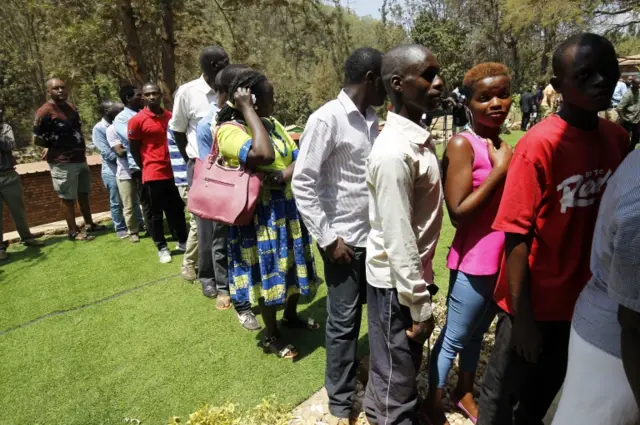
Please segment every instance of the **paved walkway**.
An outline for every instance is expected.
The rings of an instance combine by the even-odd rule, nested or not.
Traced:
[[[31,232],[38,237],[59,234],[65,234],[67,231],[67,226],[64,220],[33,227],[31,228]],[[93,221],[97,223],[101,223],[111,219],[110,212],[105,212],[92,214]],[[20,238],[16,230],[15,231],[4,234],[4,240],[10,242],[18,242]],[[79,226],[84,227],[84,219],[80,216],[75,219]]]

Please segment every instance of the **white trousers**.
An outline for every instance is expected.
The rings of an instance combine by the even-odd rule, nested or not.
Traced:
[[[623,368],[622,360],[594,346],[585,340],[572,328],[570,338],[568,367],[560,401],[552,425],[640,425],[640,416],[637,405]]]

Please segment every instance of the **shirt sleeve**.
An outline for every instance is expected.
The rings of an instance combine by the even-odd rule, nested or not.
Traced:
[[[122,145],[122,141],[118,135],[114,125],[112,124],[111,126],[107,128],[106,132],[106,136],[107,142],[110,148],[112,148],[119,145]]]
[[[208,156],[211,150],[213,140],[212,136],[211,121],[205,117],[198,124],[196,130],[196,135],[198,147],[198,150],[200,154],[200,159],[203,160]]]
[[[7,152],[11,152],[15,147],[15,140],[13,132],[11,127],[7,124],[5,124],[2,129],[2,133],[0,135],[0,150]]]
[[[306,126],[300,142],[301,146],[295,167],[292,182],[292,187],[298,210],[308,230],[322,248],[326,248],[337,239],[337,235],[331,228],[328,218],[321,205],[317,191],[317,186],[321,173],[322,166],[331,153],[334,147],[334,141],[331,134],[331,130],[325,122],[313,117],[312,116]]]
[[[622,115],[623,114],[625,109],[628,105],[631,97],[630,95],[631,91],[628,91],[622,98],[622,99],[616,109],[617,112]]]
[[[92,134],[92,140],[93,144],[97,147],[100,152],[103,161],[109,162],[115,164],[117,157],[111,149],[109,144],[107,140],[106,132],[106,128],[104,132],[98,126],[94,126]]]
[[[640,188],[636,187],[622,197],[614,213],[611,229],[613,237],[611,260],[607,282],[610,296],[622,305],[635,311],[640,311],[640,267],[637,256],[640,251]]]
[[[403,157],[396,155],[370,158],[369,173],[375,188],[375,194],[373,201],[378,212],[381,224],[385,252],[388,257],[400,304],[409,307],[413,321],[422,322],[432,317],[431,297],[427,284],[423,278],[423,268],[412,223],[412,206],[413,182],[409,165]]]
[[[232,163],[237,163],[246,164],[247,157],[252,145],[252,137],[245,131],[236,125],[230,124],[223,124],[218,129],[217,138],[220,152],[224,158]]]
[[[140,141],[142,140],[142,134],[141,121],[135,115],[128,123],[128,127],[127,136],[129,140],[133,140]]]
[[[534,225],[542,195],[542,189],[538,171],[534,163],[521,153],[515,152],[508,171],[503,194],[497,214],[492,229],[505,232],[525,235],[529,233]]]
[[[186,94],[186,90],[179,89],[175,96],[173,110],[171,119],[169,122],[169,129],[175,132],[186,133],[188,126],[189,121],[188,112],[187,98]]]

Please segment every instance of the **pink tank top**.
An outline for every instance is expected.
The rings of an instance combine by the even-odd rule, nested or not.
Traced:
[[[463,227],[459,224],[447,258],[447,267],[451,270],[458,270],[468,274],[482,276],[493,275],[498,272],[502,258],[505,239],[504,232],[491,230],[491,227],[496,216],[503,191],[503,184],[494,193],[492,198],[475,217]],[[474,152],[473,175],[473,190],[477,189],[487,177],[493,168],[489,157],[487,144],[485,140],[465,130],[461,135],[470,142]]]

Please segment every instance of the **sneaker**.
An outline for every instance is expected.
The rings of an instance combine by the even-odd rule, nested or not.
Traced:
[[[137,234],[131,234],[130,237],[130,241],[133,243],[139,243],[140,241],[139,235]]]
[[[0,248],[0,260],[4,260],[8,259],[8,255],[4,248]]]
[[[36,247],[40,247],[44,246],[44,242],[35,238],[30,238],[22,241],[22,244],[26,246]]]
[[[186,252],[186,242],[181,242],[176,245],[176,249],[177,251]]]
[[[252,311],[248,311],[241,313],[237,313],[237,317],[242,327],[250,331],[256,331],[262,328],[257,319],[255,315]]]
[[[171,254],[167,247],[165,247],[158,251],[158,253],[159,259],[161,264],[171,263],[172,259]]]
[[[128,236],[128,231],[124,230],[120,230],[122,231],[117,231],[117,237],[120,239],[126,239]]]
[[[192,265],[185,265],[183,264],[181,268],[181,276],[184,280],[189,281],[195,281],[197,278],[195,267]]]

